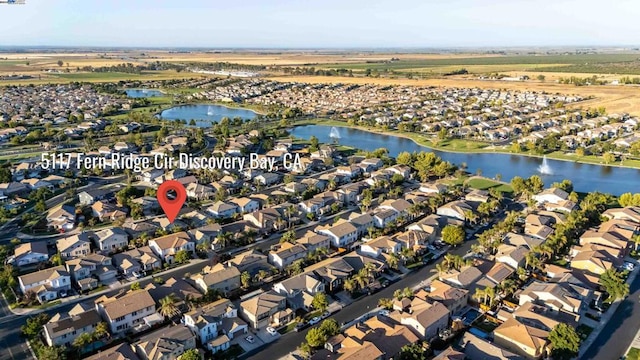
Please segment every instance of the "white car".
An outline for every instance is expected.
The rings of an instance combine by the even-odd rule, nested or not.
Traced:
[[[255,342],[255,338],[254,340],[253,336],[247,336],[245,339],[246,341],[250,343],[254,343]]]
[[[135,271],[132,273],[135,278],[141,278],[143,277],[141,273],[136,271]]]
[[[267,327],[266,330],[270,335],[275,336],[279,333],[272,327]]]
[[[380,315],[385,316],[389,316],[390,313],[389,310],[383,309],[385,310],[381,310],[377,313]]]
[[[311,325],[314,325],[320,322],[321,320],[321,318],[319,317],[315,317],[313,318],[309,321],[310,326]]]

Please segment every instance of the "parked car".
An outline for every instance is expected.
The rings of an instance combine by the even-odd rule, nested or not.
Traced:
[[[307,323],[299,323],[295,326],[294,330],[297,332],[298,332],[308,327],[310,325]]]
[[[270,335],[275,336],[279,333],[272,327],[267,327],[266,330]]]
[[[139,278],[138,279],[143,277],[143,275],[139,272],[135,271],[132,273],[135,278]]]
[[[310,326],[311,325],[314,325],[320,322],[321,320],[321,318],[319,317],[315,317],[313,318],[309,321]]]
[[[385,316],[389,316],[390,313],[389,310],[383,309],[385,310],[381,310],[377,313],[380,315]]]
[[[254,343],[255,342],[255,338],[254,340],[253,336],[247,336],[245,339],[246,341],[250,343]]]
[[[325,311],[321,316],[322,319],[324,319],[328,318],[331,314],[327,311]]]

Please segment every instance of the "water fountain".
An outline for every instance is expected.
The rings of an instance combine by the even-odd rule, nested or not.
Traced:
[[[336,127],[332,127],[330,131],[329,137],[335,142],[337,143],[338,141],[341,137],[339,132],[337,128]]]
[[[212,106],[208,106],[207,111],[207,115],[209,116],[213,116],[215,114],[214,110]]]
[[[544,155],[542,164],[538,167],[537,171],[543,175],[551,175],[553,174],[553,170],[548,163],[546,156],[545,157]]]

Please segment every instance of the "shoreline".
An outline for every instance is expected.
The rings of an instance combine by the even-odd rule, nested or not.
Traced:
[[[452,150],[435,147],[422,143],[417,139],[412,136],[397,132],[391,132],[382,130],[378,131],[357,125],[349,125],[349,124],[334,120],[329,120],[330,124],[323,124],[323,119],[317,119],[321,121],[316,122],[312,121],[294,124],[294,126],[317,125],[332,126],[355,129],[375,134],[405,138],[412,141],[419,146],[432,150],[443,152],[466,154],[481,154],[485,153],[492,154],[498,154],[529,157],[541,159],[545,157],[552,160],[589,165],[605,167],[616,167],[640,170],[640,165],[634,166],[619,164],[608,164],[598,163],[580,160],[572,160],[556,156],[554,153],[542,155],[523,153],[516,153],[496,149],[492,150],[478,149],[466,151],[462,150]],[[341,123],[340,125],[336,125],[335,123]],[[421,136],[423,135],[415,134]]]

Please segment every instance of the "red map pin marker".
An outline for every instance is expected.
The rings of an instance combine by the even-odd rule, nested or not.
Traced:
[[[176,217],[180,211],[187,198],[186,190],[182,184],[175,180],[169,180],[162,183],[157,190],[157,199],[161,207],[165,213],[170,223],[173,223]],[[176,195],[174,199],[169,198],[168,195],[169,191],[174,191]]]

